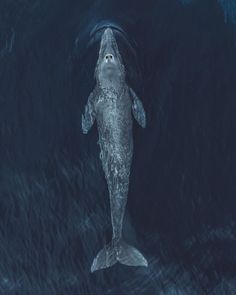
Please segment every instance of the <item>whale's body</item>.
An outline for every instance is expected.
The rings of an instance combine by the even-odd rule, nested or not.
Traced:
[[[100,157],[108,186],[110,200],[111,216],[113,232],[112,241],[102,249],[94,260],[91,269],[93,271],[111,266],[119,261],[123,264],[135,266],[147,266],[147,261],[139,251],[122,241],[122,227],[128,193],[130,170],[133,153],[133,142],[132,127],[133,123],[132,112],[134,117],[141,126],[145,127],[146,122],[144,109],[141,102],[131,88],[129,88],[125,80],[125,70],[112,29],[107,27],[102,36],[97,64],[95,71],[95,75],[97,83],[95,88],[88,98],[88,102],[85,108],[85,113],[82,117],[82,129],[84,133],[87,133],[96,119],[98,128],[100,151]]]

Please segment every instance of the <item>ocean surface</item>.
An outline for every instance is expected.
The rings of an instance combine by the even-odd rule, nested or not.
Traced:
[[[0,295],[225,295],[236,295],[236,0],[230,0],[119,0],[66,0],[0,0]],[[127,66],[127,79],[142,101],[147,115],[147,126],[144,130],[134,123],[134,153],[130,181],[130,187],[124,227],[125,239],[140,250],[148,260],[150,267],[129,267],[118,264],[106,270],[90,273],[91,264],[96,254],[111,238],[111,227],[108,191],[99,156],[98,136],[96,124],[86,137],[81,130],[81,116],[89,94],[95,85],[94,68],[98,55],[99,39],[91,40],[90,33],[94,26],[104,20],[115,22],[125,30],[133,49],[133,54],[124,51],[123,58]]]

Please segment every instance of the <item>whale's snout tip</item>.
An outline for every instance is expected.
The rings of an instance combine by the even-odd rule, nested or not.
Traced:
[[[108,34],[112,33],[112,29],[109,27],[107,27],[104,32],[104,33]]]
[[[113,31],[112,28],[109,27],[105,29],[102,36],[104,37],[102,38],[111,38],[115,35],[113,35]]]

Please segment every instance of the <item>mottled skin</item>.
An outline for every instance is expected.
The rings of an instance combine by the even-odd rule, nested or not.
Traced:
[[[94,90],[90,95],[85,110],[85,114],[82,118],[82,128],[84,133],[87,133],[96,119],[98,128],[100,151],[100,156],[109,191],[111,214],[113,233],[112,241],[117,253],[119,252],[118,245],[121,239],[122,233],[122,224],[127,200],[129,183],[130,170],[133,152],[132,117],[132,113],[139,124],[145,128],[145,113],[141,101],[138,99],[133,90],[128,87],[125,80],[125,71],[112,29],[107,28],[104,32],[102,37],[97,65],[95,70],[96,86]]]

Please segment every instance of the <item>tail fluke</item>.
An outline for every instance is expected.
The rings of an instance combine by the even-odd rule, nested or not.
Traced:
[[[129,245],[123,241],[118,241],[120,242],[114,243],[112,242],[107,245],[99,252],[94,260],[91,268],[91,272],[93,272],[97,270],[107,268],[113,265],[117,262],[130,266],[143,266],[147,267],[148,265],[147,261],[144,257],[136,248]]]
[[[93,272],[97,270],[107,268],[113,265],[117,262],[116,256],[116,252],[114,247],[113,247],[112,243],[110,243],[107,245],[101,250],[99,252],[95,258],[91,267],[91,272]]]
[[[117,261],[118,261],[123,264],[130,266],[143,266],[147,267],[148,265],[147,261],[144,257],[135,247],[131,246],[123,241],[122,241],[118,244],[120,245],[117,257]]]

